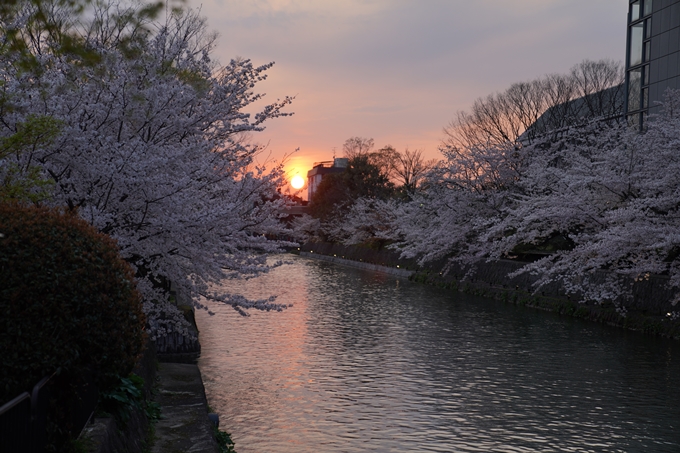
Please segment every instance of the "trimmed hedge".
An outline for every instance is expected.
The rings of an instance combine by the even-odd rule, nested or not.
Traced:
[[[57,374],[57,407],[67,407],[69,403],[59,400],[73,396],[73,385],[82,375],[91,373],[99,390],[105,390],[118,382],[118,376],[128,376],[142,349],[145,323],[141,298],[135,287],[132,269],[119,255],[115,241],[94,228],[75,214],[64,210],[23,206],[15,204],[0,204],[0,351],[0,405],[24,391],[29,391],[42,377]]]

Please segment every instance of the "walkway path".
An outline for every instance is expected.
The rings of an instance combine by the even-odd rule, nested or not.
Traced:
[[[218,453],[218,448],[212,433],[212,427],[208,417],[208,406],[200,373],[197,365],[176,363],[160,363],[158,372],[159,380],[159,392],[155,399],[161,407],[161,418],[157,423],[155,429],[155,441],[151,453],[194,453]]]

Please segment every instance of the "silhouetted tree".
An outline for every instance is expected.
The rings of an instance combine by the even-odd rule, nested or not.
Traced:
[[[527,82],[514,83],[505,91],[477,99],[469,111],[460,111],[444,130],[446,136],[443,146],[447,148],[456,148],[463,151],[478,148],[505,148],[509,145],[520,147],[547,133],[570,126],[583,124],[594,118],[611,118],[623,113],[623,92],[624,72],[620,63],[609,60],[592,61],[585,60],[572,68],[569,75],[550,75]]]
[[[347,139],[343,145],[343,149],[345,157],[351,159],[359,155],[369,154],[374,147],[374,141],[372,138],[352,137]]]
[[[327,221],[341,213],[342,210],[346,210],[358,199],[362,197],[384,199],[394,194],[394,184],[389,180],[389,176],[377,165],[372,160],[369,154],[365,153],[356,155],[349,159],[348,166],[344,172],[325,176],[319,185],[310,202],[311,211],[313,216],[323,221]]]
[[[407,148],[403,153],[395,152],[394,158],[390,170],[390,174],[393,180],[396,180],[401,186],[401,190],[406,194],[412,193],[420,186],[428,172],[433,169],[436,163],[434,159],[426,161],[422,155],[422,150],[414,150],[412,151]]]

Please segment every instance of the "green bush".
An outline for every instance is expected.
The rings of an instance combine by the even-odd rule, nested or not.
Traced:
[[[220,430],[215,426],[213,429],[214,434],[218,447],[220,453],[236,453],[234,446],[235,444],[231,438],[231,434],[227,432]]]
[[[120,256],[115,242],[72,213],[61,210],[0,203],[0,351],[0,405],[30,388],[44,376],[57,375],[57,400],[69,397],[70,389],[62,387],[77,381],[80,375],[91,373],[100,391],[117,385],[119,376],[128,376],[142,348],[145,321],[140,296],[135,287],[132,269]],[[61,407],[69,406],[62,401]]]
[[[147,400],[144,393],[144,379],[134,373],[130,373],[129,377],[120,377],[118,383],[115,387],[100,393],[97,411],[97,415],[109,415],[114,417],[117,423],[119,428],[125,428],[130,419],[133,411],[138,410],[143,412],[147,419],[153,422],[157,421],[160,416],[160,406],[155,402]]]

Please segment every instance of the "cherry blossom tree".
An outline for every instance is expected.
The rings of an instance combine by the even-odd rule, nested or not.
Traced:
[[[523,175],[515,201],[484,238],[491,246],[488,250],[490,257],[500,257],[510,253],[519,244],[536,244],[555,234],[565,234],[573,244],[569,249],[560,251],[525,266],[520,272],[530,272],[539,275],[538,287],[553,281],[560,281],[568,292],[580,294],[586,299],[598,301],[613,300],[625,301],[631,294],[631,285],[635,280],[648,278],[650,274],[668,274],[670,287],[680,288],[680,270],[677,258],[680,247],[679,199],[680,181],[679,130],[680,92],[671,90],[667,94],[661,113],[650,118],[645,133],[640,133],[622,123],[599,122],[573,130],[561,140],[533,152],[531,161]],[[595,273],[606,269],[608,277],[604,283]]]
[[[396,220],[394,236],[401,239],[393,246],[399,249],[405,258],[418,258],[421,264],[447,257],[450,261],[470,266],[487,255],[487,248],[480,240],[503,212],[516,188],[516,184],[521,175],[525,153],[509,145],[490,147],[477,147],[464,151],[454,146],[445,146],[440,149],[445,158],[429,175],[425,189],[415,193],[410,202],[400,204],[394,216]]]
[[[361,197],[349,208],[341,222],[334,223],[327,225],[328,235],[331,240],[348,245],[362,244],[374,241],[391,242],[398,238],[395,234],[396,216],[398,214],[400,201],[393,198],[386,199]]]
[[[650,117],[644,134],[628,127],[623,121],[599,120],[565,130],[560,137],[520,148],[479,147],[463,152],[457,147],[442,148],[446,159],[431,177],[427,190],[396,208],[393,234],[399,241],[394,245],[406,257],[418,257],[422,264],[442,258],[474,268],[475,263],[511,257],[521,248],[537,247],[558,236],[564,239],[561,249],[525,265],[513,275],[528,272],[537,275],[536,290],[551,282],[560,282],[568,293],[575,294],[583,300],[616,302],[623,314],[634,282],[654,274],[667,274],[670,287],[680,288],[680,266],[677,258],[680,250],[680,156],[677,151],[680,145],[680,91],[669,91],[661,114]]]
[[[308,214],[304,214],[295,217],[291,222],[290,229],[290,235],[296,240],[302,243],[311,239],[316,239],[320,238],[321,223],[319,219],[315,218]]]
[[[15,173],[38,166],[55,187],[47,204],[68,206],[103,232],[117,239],[122,255],[136,268],[139,287],[146,299],[153,336],[186,327],[168,304],[168,282],[197,303],[200,297],[231,303],[240,312],[248,308],[283,309],[271,299],[251,302],[240,296],[220,294],[216,285],[223,279],[255,276],[270,269],[263,252],[278,251],[278,243],[266,240],[263,234],[279,228],[276,219],[285,200],[276,196],[276,189],[284,184],[281,165],[269,170],[254,163],[259,147],[248,142],[246,134],[262,130],[266,121],[284,115],[289,98],[269,104],[253,116],[244,111],[263,97],[252,90],[273,64],[254,66],[249,60],[237,59],[220,68],[209,56],[216,39],[206,32],[205,21],[195,11],[173,12],[163,23],[144,19],[137,9],[120,4],[96,4],[90,20],[68,16],[58,5],[49,11],[65,32],[79,43],[78,52],[69,52],[48,33],[22,28],[38,11],[30,2],[4,18],[0,25],[3,37],[21,35],[32,60],[30,67],[19,63],[26,58],[12,58],[12,48],[5,48],[0,64],[0,136],[11,137],[32,117],[52,118],[61,130],[56,137],[5,155],[0,161],[0,181],[11,167]]]
[[[418,257],[422,263],[446,257],[463,265],[470,265],[501,253],[496,251],[497,241],[507,236],[501,225],[513,210],[525,189],[521,184],[528,165],[547,143],[559,136],[548,132],[557,129],[566,132],[598,118],[619,114],[622,106],[621,84],[623,72],[619,63],[604,61],[585,61],[574,67],[568,76],[551,75],[528,82],[514,84],[506,91],[478,99],[469,112],[462,112],[444,129],[445,137],[440,149],[444,158],[428,176],[427,189],[415,195],[412,202],[401,207],[397,229],[404,242],[396,245],[407,258]]]

